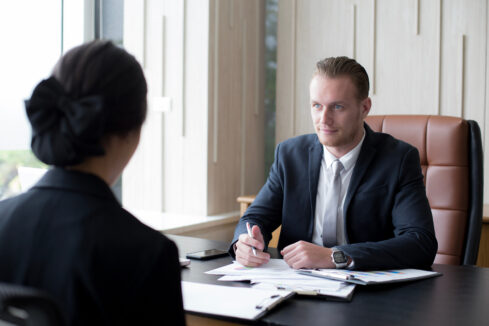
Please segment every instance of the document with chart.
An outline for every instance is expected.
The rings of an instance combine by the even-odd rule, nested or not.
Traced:
[[[307,269],[298,270],[298,274],[333,280],[338,280],[350,283],[364,285],[401,282],[410,281],[420,279],[429,278],[442,275],[442,274],[438,272],[415,269],[402,269],[390,270],[368,271],[355,271],[331,269],[319,269],[315,270]]]

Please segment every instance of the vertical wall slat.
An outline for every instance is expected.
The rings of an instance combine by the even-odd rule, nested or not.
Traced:
[[[296,88],[296,48],[297,20],[297,0],[293,0],[293,5],[292,22],[291,24],[293,29],[292,38],[292,67],[291,90],[292,97],[291,106],[292,104],[291,111],[291,123],[292,133],[291,131],[292,137],[296,135]]]
[[[441,116],[441,98],[442,76],[442,32],[443,28],[442,24],[443,20],[443,13],[442,0],[438,0],[438,31],[437,35],[438,39],[437,41],[438,46],[437,65],[437,70],[436,81],[437,85],[436,104],[437,114]]]
[[[182,37],[181,42],[181,51],[182,55],[181,62],[181,118],[181,136],[185,138],[186,132],[186,99],[185,101],[186,93],[186,44],[186,16],[187,0],[182,0],[182,28],[181,33]]]
[[[213,164],[218,162],[218,127],[219,101],[219,1],[215,0],[214,5],[214,54],[213,71],[214,75],[213,96]]]
[[[355,59],[356,59],[356,41],[357,37],[356,33],[357,27],[357,11],[356,4],[353,4],[351,9],[352,11],[352,22],[351,20],[352,28],[352,34],[351,38],[352,42],[352,58]]]
[[[460,81],[459,88],[459,98],[460,102],[459,103],[460,117],[464,118],[465,116],[464,108],[465,86],[465,36],[463,33],[459,38],[459,56],[458,54],[459,60],[459,83]]]
[[[420,15],[420,0],[414,0],[415,4],[414,5],[415,9],[414,7],[415,22],[414,23],[415,35],[419,35]]]
[[[255,54],[256,63],[255,64],[256,68],[255,73],[255,108],[254,112],[255,116],[259,116],[260,102],[260,88],[261,86],[260,79],[262,75],[261,70],[264,68],[260,61],[261,57],[260,53],[262,52],[257,50],[260,48],[260,43],[263,42],[260,32],[261,30],[260,26],[262,25],[260,20],[264,17],[258,14],[257,16],[256,31],[256,35],[255,39],[256,45],[255,44],[256,49]],[[260,13],[260,8],[259,8],[261,0],[255,0],[255,13]]]
[[[376,0],[372,0],[372,42],[371,46],[372,52],[372,74],[371,78],[372,90],[372,94],[375,95],[376,93],[376,59],[377,35],[376,27],[377,29],[377,21],[376,17],[377,13],[377,2]]]
[[[246,155],[246,120],[247,96],[248,98],[247,89],[247,71],[248,67],[247,56],[247,49],[246,45],[247,41],[247,23],[245,19],[242,28],[242,68],[241,107],[241,162],[240,185],[241,193],[244,194],[245,192],[245,185],[246,171],[245,167]]]

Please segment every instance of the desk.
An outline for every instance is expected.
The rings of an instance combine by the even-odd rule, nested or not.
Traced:
[[[259,325],[342,325],[346,326],[361,325],[402,325],[428,325],[432,326],[443,325],[489,325],[489,268],[465,266],[434,265],[433,269],[445,274],[441,277],[411,282],[367,287],[357,286],[351,303],[327,301],[320,299],[296,296],[274,309],[259,321]],[[230,256],[204,262],[193,260],[189,269],[182,270],[182,280],[223,285],[224,282],[217,281],[218,276],[203,274],[209,270],[232,262]],[[178,236],[168,236],[178,244],[181,257],[187,252],[215,248],[227,250],[227,243],[202,239]],[[229,286],[249,286],[248,284],[240,282],[225,282]],[[277,257],[276,250],[271,249],[271,255]]]

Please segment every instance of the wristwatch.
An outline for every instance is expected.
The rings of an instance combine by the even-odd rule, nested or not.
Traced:
[[[343,251],[333,248],[331,249],[333,250],[331,255],[332,261],[335,265],[337,269],[346,267],[348,263],[348,257]]]

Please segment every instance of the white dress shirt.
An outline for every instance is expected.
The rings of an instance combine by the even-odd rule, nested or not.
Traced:
[[[312,242],[323,247],[322,232],[323,234],[323,222],[326,210],[325,204],[325,200],[328,189],[329,180],[334,177],[332,169],[332,164],[336,157],[329,152],[323,144],[323,157],[321,161],[321,165],[318,183],[315,214],[315,221]],[[346,244],[345,236],[345,232],[343,220],[343,207],[353,170],[360,153],[361,147],[365,138],[365,130],[362,139],[351,151],[339,158],[344,168],[340,171],[341,183],[340,204],[338,208],[337,223],[337,235],[338,245]]]

